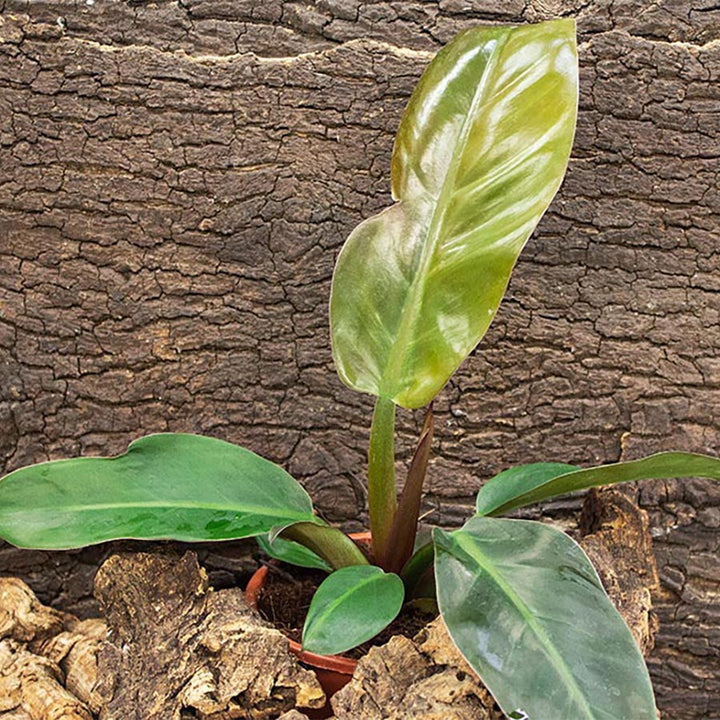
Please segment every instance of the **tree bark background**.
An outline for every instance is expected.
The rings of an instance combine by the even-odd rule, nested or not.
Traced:
[[[463,27],[482,22],[529,22],[564,14],[577,16],[581,59],[581,107],[573,156],[564,186],[522,256],[499,315],[487,336],[437,401],[437,439],[426,501],[435,524],[461,523],[482,480],[511,464],[541,460],[604,463],[670,448],[720,453],[720,314],[718,150],[720,131],[720,7],[709,0],[505,0],[256,2],[249,0],[0,2],[0,472],[53,457],[121,453],[137,435],[166,430],[204,433],[243,444],[284,466],[304,483],[329,521],[362,518],[365,506],[364,463],[372,401],[343,388],[331,366],[326,309],[334,257],[353,226],[389,203],[389,165],[393,136],[410,91],[433,53]],[[650,662],[660,706],[672,720],[720,719],[720,486],[707,481],[643,484],[637,498],[651,513],[662,588],[655,599],[662,626]],[[0,573],[25,576],[44,601],[88,615],[92,571],[108,548],[56,554],[22,552],[0,547]],[[243,571],[228,548],[209,551],[222,581]],[[420,417],[400,414],[400,462],[407,459]]]

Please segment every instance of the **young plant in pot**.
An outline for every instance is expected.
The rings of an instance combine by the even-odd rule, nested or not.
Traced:
[[[373,564],[351,539],[315,516],[309,495],[283,469],[245,449],[213,438],[182,434],[156,434],[134,441],[123,456],[52,461],[16,470],[0,481],[0,536],[19,547],[67,549],[119,538],[209,541],[257,536],[268,553],[282,560],[324,568],[329,573],[316,592],[304,626],[303,649],[320,654],[341,653],[375,636],[397,616],[404,604],[433,593],[452,640],[509,717],[537,720],[655,720],[656,709],[647,669],[632,636],[605,593],[589,559],[572,539],[547,524],[500,517],[524,505],[595,486],[646,479],[700,476],[720,479],[720,459],[671,451],[638,460],[585,469],[562,463],[539,463],[508,469],[486,483],[478,493],[475,513],[461,529],[435,529],[427,542],[415,543],[421,494],[433,433],[432,400],[485,333],[496,312],[519,253],[561,184],[571,148],[577,108],[577,59],[574,22],[561,20],[536,25],[469,29],[456,37],[431,62],[412,95],[399,128],[392,158],[392,206],[355,228],[340,254],[333,279],[330,314],[334,361],[344,383],[377,398],[371,426],[368,479]],[[396,406],[428,409],[400,499],[395,481],[394,428]]]

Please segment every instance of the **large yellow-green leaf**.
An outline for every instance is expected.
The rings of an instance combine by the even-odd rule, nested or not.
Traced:
[[[439,607],[452,639],[508,716],[538,720],[655,720],[656,712],[652,688],[643,657],[630,632],[603,589],[597,574],[581,547],[563,533],[539,522],[475,517],[460,530],[450,533],[435,529],[436,563],[435,567]]]
[[[59,549],[79,547],[117,538],[161,539],[170,538],[187,541],[221,540],[251,536],[270,531],[273,527],[302,522],[314,522],[311,500],[302,487],[280,467],[245,449],[217,439],[187,434],[157,434],[142,438],[130,444],[127,453],[113,458],[83,458],[48,462],[19,469],[0,480],[0,537],[20,547]]]
[[[407,408],[427,405],[482,337],[497,310],[517,257],[561,183],[571,147],[577,108],[577,63],[574,21],[560,20],[536,25],[471,29],[458,35],[429,65],[413,94],[398,131],[392,161],[392,191],[396,204],[355,228],[340,254],[333,281],[330,312],[334,359],[341,377],[350,387],[394,400]]]

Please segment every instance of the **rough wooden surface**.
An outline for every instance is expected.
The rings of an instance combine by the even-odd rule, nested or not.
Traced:
[[[109,641],[101,646],[98,656],[98,691],[102,706],[99,720],[179,720],[185,716],[208,720],[227,720],[240,717],[256,720],[269,719],[296,707],[323,707],[325,696],[314,674],[302,668],[290,653],[287,639],[278,631],[270,627],[249,608],[240,589],[210,591],[206,573],[199,567],[196,556],[189,552],[180,558],[148,553],[136,553],[112,556],[102,567],[96,578],[95,591],[105,612],[109,630]]]
[[[646,656],[652,651],[658,626],[657,616],[652,610],[652,594],[658,590],[659,582],[657,567],[653,556],[648,514],[641,510],[622,493],[614,490],[592,490],[587,494],[581,515],[580,530],[580,542],[598,572],[604,586],[633,633],[636,641]]]
[[[631,457],[668,447],[718,453],[720,401],[717,166],[720,11],[714,3],[695,0],[557,2],[514,0],[252,2],[216,0],[101,2],[0,0],[0,465],[9,470],[29,462],[84,453],[117,453],[140,433],[167,429],[202,432],[236,441],[280,462],[304,482],[330,520],[354,517],[365,505],[363,469],[370,401],[344,389],[331,371],[325,310],[334,255],[353,225],[388,202],[391,141],[408,94],[431,54],[457,30],[477,22],[535,21],[562,11],[578,17],[581,45],[581,109],[575,148],[566,183],[523,256],[503,307],[488,337],[436,403],[438,447],[427,501],[436,522],[452,524],[462,520],[481,481],[509,464],[547,458],[583,463]],[[655,598],[662,627],[650,662],[661,704],[675,720],[720,719],[720,487],[672,482],[645,486],[639,500],[650,510],[662,585]],[[92,612],[88,580],[103,549],[70,555],[26,554],[0,549],[0,572],[34,578],[44,586],[43,600]],[[416,418],[401,416],[401,455],[407,457]]]
[[[387,644],[373,649],[360,661],[351,682],[331,699],[336,718],[343,720],[394,720],[420,718],[431,720],[502,720],[503,714],[495,710],[492,698],[476,680],[473,672],[454,648],[440,620],[423,632],[424,638],[413,640],[403,637],[394,637]],[[452,655],[437,659],[435,654],[450,648]]]
[[[99,620],[79,621],[71,615],[43,606],[25,584],[14,578],[0,578],[0,717],[4,720],[92,720],[100,708],[100,700],[95,690],[97,675],[97,653],[99,645],[105,638],[105,623]]]

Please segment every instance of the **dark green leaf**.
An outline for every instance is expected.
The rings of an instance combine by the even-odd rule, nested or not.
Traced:
[[[631,633],[605,593],[596,572],[579,546],[563,533],[544,524],[527,521],[475,517],[460,530],[450,534],[436,529],[436,573],[439,608],[453,640],[508,716],[525,714],[533,720],[656,720],[656,713],[652,689],[645,663]]]
[[[577,466],[563,463],[533,463],[510,468],[500,473],[485,483],[478,493],[476,500],[477,514],[482,515],[491,514],[493,508],[498,507],[498,501],[503,502],[508,498],[518,496],[532,488],[540,486],[556,477],[581,469]]]
[[[297,566],[318,569],[328,572],[332,572],[332,567],[324,560],[311,550],[296,542],[277,537],[271,541],[269,533],[257,536],[258,546],[269,556],[278,560]]]
[[[560,20],[534,25],[470,29],[458,35],[429,65],[412,96],[398,131],[392,161],[392,191],[396,204],[360,225],[348,239],[337,261],[331,296],[331,324],[334,357],[341,379],[351,387],[389,399],[410,409],[428,404],[486,331],[495,314],[520,251],[552,199],[563,178],[573,137],[577,102],[577,64],[574,21]]]
[[[664,452],[636,460],[567,472],[554,476],[552,470],[544,477],[542,472],[525,475],[521,473],[510,483],[503,482],[502,473],[484,485],[477,497],[478,514],[499,515],[520,507],[560,495],[597,486],[652,479],[691,477],[702,477],[720,480],[720,459],[704,455],[681,452]]]
[[[397,575],[383,572],[378,566],[358,565],[341,569],[328,576],[319,587],[310,605],[303,632],[303,649],[320,654],[336,654],[354,647],[372,638],[392,622],[401,609],[404,597],[404,585]]]
[[[278,466],[245,449],[213,438],[182,434],[158,434],[148,436],[131,443],[126,454],[111,458],[83,458],[50,462],[19,469],[0,480],[0,536],[17,546],[54,549],[75,548],[117,538],[161,539],[170,538],[186,541],[222,540],[245,537],[267,532],[275,526],[314,520],[310,498],[300,485]]]

